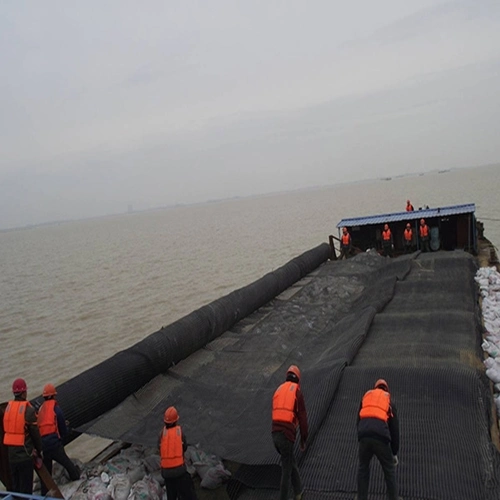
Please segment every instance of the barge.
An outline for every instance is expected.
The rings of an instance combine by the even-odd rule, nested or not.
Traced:
[[[482,236],[472,205],[460,205],[424,215],[432,227],[449,228],[439,233],[452,235],[451,224],[458,228],[452,248],[424,253],[418,251],[391,259],[379,255],[371,240],[353,239],[360,252],[346,261],[337,261],[335,250],[324,242],[250,285],[214,301],[58,387],[58,399],[69,420],[76,424],[78,431],[144,447],[155,447],[165,408],[174,404],[180,413],[182,426],[190,442],[221,457],[233,474],[226,487],[211,498],[274,499],[279,488],[280,464],[270,436],[271,398],[290,364],[299,364],[303,375],[301,383],[309,416],[310,437],[306,451],[296,450],[307,499],[353,499],[356,492],[357,454],[356,418],[360,397],[381,376],[388,381],[399,411],[401,434],[398,474],[401,496],[406,499],[492,500],[500,497],[500,443],[491,383],[485,375],[481,345],[483,330],[479,298],[474,278],[477,269],[494,255],[491,243]],[[380,468],[372,464],[371,498],[384,498],[385,486]],[[365,228],[368,233],[391,213],[350,224],[341,220],[337,227]],[[392,214],[393,223],[406,223],[407,214]],[[421,219],[423,210],[409,215]]]

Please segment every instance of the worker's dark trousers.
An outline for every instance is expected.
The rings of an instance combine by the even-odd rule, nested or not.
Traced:
[[[339,259],[340,260],[345,257],[347,260],[350,256],[351,250],[350,246],[343,246],[342,244]]]
[[[171,477],[166,477],[166,475],[162,474],[165,481],[165,486],[168,500],[197,500],[196,494],[194,490],[194,486],[193,481],[189,473],[186,470],[182,475],[173,478]]]
[[[429,240],[428,237],[426,238],[422,238],[421,241],[421,246],[422,252],[430,252]]]
[[[302,486],[298,469],[293,450],[294,450],[294,443],[287,439],[283,432],[273,432],[272,435],[274,444],[276,449],[281,456],[282,466],[282,471],[280,487],[280,500],[289,500],[288,492],[291,480],[294,495],[299,495],[302,491]]]
[[[413,250],[413,246],[411,242],[409,243],[405,242],[404,245],[404,252],[405,254],[412,253]]]
[[[358,500],[367,500],[368,496],[368,490],[370,475],[370,462],[374,454],[381,464],[385,478],[387,490],[387,498],[390,500],[398,500],[398,490],[395,470],[394,459],[391,448],[389,444],[374,438],[362,438],[359,442],[359,458],[358,481]]]
[[[384,256],[386,256],[393,257],[393,253],[392,244],[383,244],[383,252]]]
[[[80,477],[80,472],[79,468],[75,465],[67,455],[62,445],[61,446],[49,451],[44,451],[44,455],[43,462],[49,473],[52,474],[52,461],[54,460],[65,468],[68,473],[69,477],[72,481],[78,480]],[[46,494],[48,490],[42,480],[41,491],[42,495]]]
[[[16,463],[11,463],[10,467],[12,479],[12,492],[32,494],[33,490],[33,474],[34,470],[33,461],[30,457],[27,461]]]

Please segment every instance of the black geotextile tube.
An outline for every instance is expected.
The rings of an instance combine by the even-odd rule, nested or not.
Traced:
[[[136,344],[122,351],[57,387],[58,401],[66,417],[74,429],[94,419],[113,408],[156,376],[164,372],[223,333],[240,320],[267,303],[330,258],[330,247],[326,242],[293,259],[283,266],[250,284],[208,304],[152,334]],[[36,408],[42,403],[40,396],[31,402]]]

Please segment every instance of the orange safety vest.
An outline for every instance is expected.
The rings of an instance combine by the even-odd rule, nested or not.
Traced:
[[[410,204],[407,204],[406,209],[406,211],[414,211],[414,207]]]
[[[385,230],[382,231],[382,236],[384,241],[389,241],[391,238],[391,232],[389,228],[387,231]]]
[[[419,227],[420,232],[420,236],[423,237],[427,237],[428,235],[429,229],[427,225],[426,224],[424,225]]]
[[[411,241],[412,239],[412,229],[405,229],[404,232],[404,239],[407,241]]]
[[[361,408],[359,415],[360,418],[376,418],[387,422],[390,415],[390,394],[383,390],[378,388],[369,391],[363,396]]]
[[[27,407],[30,404],[26,401],[22,401],[14,400],[9,402],[5,410],[3,419],[4,435],[3,444],[7,446],[24,446],[25,442],[25,430],[26,424],[25,415]]]
[[[287,381],[278,387],[273,396],[273,401],[272,418],[273,422],[293,423],[296,427],[298,424],[298,419],[295,411],[296,399],[296,395],[299,385],[291,381]]]
[[[60,436],[57,424],[57,417],[55,411],[56,400],[52,399],[45,400],[40,408],[37,419],[41,437],[51,434],[57,433],[58,437]]]
[[[169,428],[164,427],[162,434],[160,447],[161,467],[166,469],[178,467],[184,465],[184,457],[181,426],[177,425]]]
[[[342,244],[346,246],[349,245],[350,241],[350,237],[349,233],[345,234],[342,234]]]

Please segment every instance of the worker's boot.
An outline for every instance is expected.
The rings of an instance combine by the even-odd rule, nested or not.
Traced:
[[[302,500],[303,498],[303,490],[302,492],[296,495],[295,496],[295,500]]]

